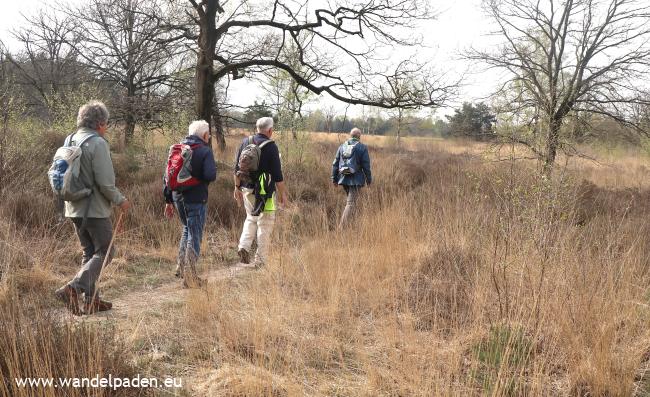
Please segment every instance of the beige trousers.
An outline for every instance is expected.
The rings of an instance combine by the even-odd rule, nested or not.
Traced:
[[[250,253],[252,248],[253,241],[257,239],[257,250],[254,261],[257,263],[267,264],[273,229],[275,221],[275,211],[263,211],[260,215],[256,216],[251,215],[255,201],[255,197],[251,189],[242,188],[244,205],[247,215],[244,223],[242,232],[239,243],[239,249],[244,249]]]

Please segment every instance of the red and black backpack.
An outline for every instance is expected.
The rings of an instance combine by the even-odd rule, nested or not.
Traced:
[[[188,144],[181,143],[170,146],[167,164],[164,177],[166,186],[173,191],[183,191],[200,184],[201,180],[191,175],[191,163],[193,151],[202,144]]]

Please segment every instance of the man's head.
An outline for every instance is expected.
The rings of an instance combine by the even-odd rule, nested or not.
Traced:
[[[204,120],[196,120],[191,123],[188,128],[188,135],[192,136],[196,136],[200,138],[207,143],[210,137],[210,133],[209,124]]]
[[[350,134],[351,138],[360,139],[361,135],[361,131],[360,129],[355,127],[350,132]]]
[[[256,123],[256,128],[258,133],[262,134],[270,138],[273,132],[273,128],[274,124],[273,119],[270,117],[263,117],[259,119],[258,119]]]
[[[106,107],[102,102],[93,100],[85,104],[79,108],[77,120],[77,128],[89,128],[98,131],[103,136],[107,130],[109,113]]]

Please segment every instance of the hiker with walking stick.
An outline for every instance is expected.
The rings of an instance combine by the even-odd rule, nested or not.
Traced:
[[[57,151],[52,167],[48,173],[52,187],[59,197],[65,200],[65,217],[71,219],[82,247],[82,267],[73,279],[55,292],[56,297],[64,303],[73,315],[90,314],[111,309],[113,304],[100,298],[95,286],[103,266],[110,262],[112,253],[113,231],[111,220],[112,205],[119,207],[122,216],[130,208],[130,203],[115,186],[115,174],[106,137],[109,113],[104,103],[92,101],[79,108],[77,120],[78,130],[66,138],[64,146]],[[81,309],[78,300],[83,293],[84,299]],[[68,158],[60,153],[71,154]]]

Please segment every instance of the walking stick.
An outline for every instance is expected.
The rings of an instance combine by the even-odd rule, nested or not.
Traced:
[[[104,267],[106,266],[111,255],[111,252],[114,242],[117,233],[120,229],[124,214],[124,211],[120,211],[120,213],[112,234],[112,238],[111,239],[100,270],[100,272],[95,283],[94,291],[91,302],[91,305],[94,304],[97,294],[98,289],[97,286],[99,283],[103,274]]]

